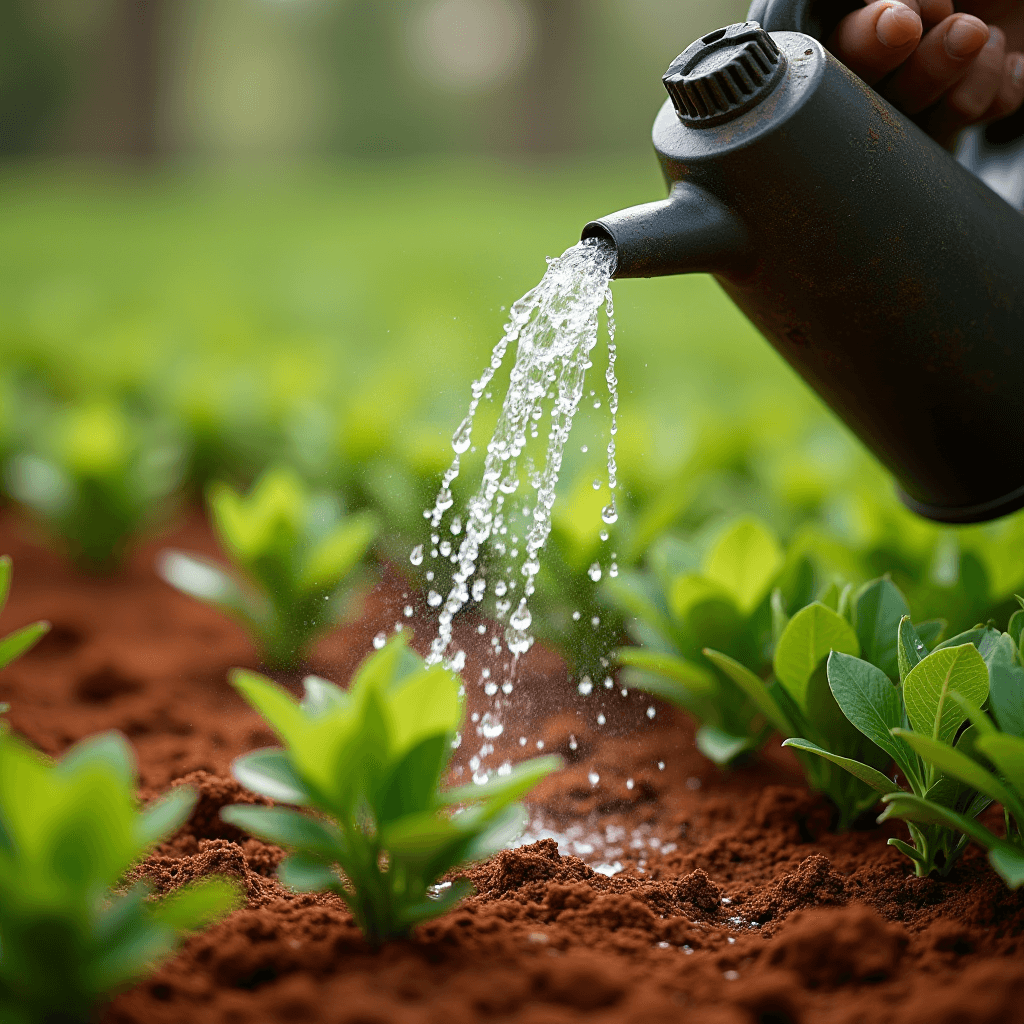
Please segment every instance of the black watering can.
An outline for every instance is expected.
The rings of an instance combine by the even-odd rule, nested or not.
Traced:
[[[992,519],[1024,506],[1024,217],[825,50],[819,41],[857,2],[816,4],[811,0],[755,0],[747,22],[710,32],[675,59],[664,78],[670,97],[656,117],[652,138],[671,192],[668,199],[621,211],[587,225],[582,236],[610,239],[617,248],[617,278],[711,272],[734,302],[893,474],[904,503],[923,516],[955,524]]]

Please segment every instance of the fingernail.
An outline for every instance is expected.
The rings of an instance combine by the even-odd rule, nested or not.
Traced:
[[[901,3],[891,5],[884,10],[876,23],[876,33],[879,40],[888,48],[900,48],[917,39],[920,33],[920,20],[914,11]]]
[[[955,59],[964,59],[979,50],[987,40],[987,30],[980,21],[972,17],[967,16],[956,19],[947,31],[944,38],[944,45],[948,54]]]

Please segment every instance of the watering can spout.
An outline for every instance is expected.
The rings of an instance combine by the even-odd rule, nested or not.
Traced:
[[[650,277],[700,272],[721,274],[731,276],[742,272],[745,264],[749,263],[747,233],[741,220],[711,193],[691,183],[676,182],[667,199],[625,209],[588,223],[583,230],[582,239],[603,239],[615,245],[617,260],[614,278]]]

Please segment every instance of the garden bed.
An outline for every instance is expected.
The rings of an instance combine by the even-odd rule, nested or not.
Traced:
[[[273,877],[281,853],[219,821],[219,806],[252,797],[230,780],[229,763],[239,753],[275,742],[260,719],[225,682],[228,667],[257,664],[244,634],[210,609],[170,589],[152,571],[157,544],[143,545],[117,577],[78,576],[9,516],[0,520],[0,549],[15,559],[15,579],[4,630],[47,617],[55,626],[39,646],[0,675],[0,700],[10,701],[12,726],[51,755],[91,733],[118,727],[137,750],[144,797],[152,797],[186,775],[201,791],[201,801],[187,826],[140,867],[163,892],[208,872],[231,873],[244,881],[249,905],[188,942],[181,953],[143,984],[117,998],[103,1020],[110,1024],[312,1021],[339,1024],[615,1021],[800,1022],[1006,1022],[1024,1019],[1019,993],[1024,982],[1024,896],[1009,892],[973,847],[946,880],[918,879],[886,840],[904,829],[898,821],[837,836],[829,831],[830,805],[807,791],[797,764],[773,742],[756,762],[726,775],[695,751],[692,726],[679,713],[642,695],[600,687],[581,697],[558,657],[537,645],[523,660],[491,763],[536,752],[538,741],[567,759],[567,768],[534,790],[535,836],[559,835],[564,857],[552,837],[500,855],[470,872],[478,893],[456,911],[420,928],[411,939],[371,953],[336,897],[289,894]],[[318,647],[310,669],[341,683],[373,646],[373,636],[400,621],[418,630],[417,648],[431,639],[422,609],[402,614],[410,599],[400,578],[386,572],[356,623],[331,633]],[[456,633],[468,656],[465,672],[469,713],[483,714],[493,704],[480,683],[493,631],[466,617]],[[211,533],[197,516],[161,541],[216,556]],[[458,762],[464,765],[482,743],[467,722]]]

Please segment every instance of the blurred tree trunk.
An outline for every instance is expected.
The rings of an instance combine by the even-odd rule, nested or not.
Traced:
[[[161,70],[161,31],[168,6],[167,0],[108,0],[103,24],[93,37],[93,51],[84,62],[89,71],[83,86],[83,97],[73,116],[70,137],[71,147],[79,152],[145,162],[157,157],[160,148],[158,130]]]
[[[587,46],[587,33],[594,21],[593,0],[530,0],[529,5],[534,18],[535,44],[534,53],[529,65],[516,87],[517,96],[512,115],[513,124],[516,131],[515,148],[538,154],[558,153],[578,148],[586,133],[584,111],[581,107],[580,87],[586,76],[581,75],[581,66]]]

